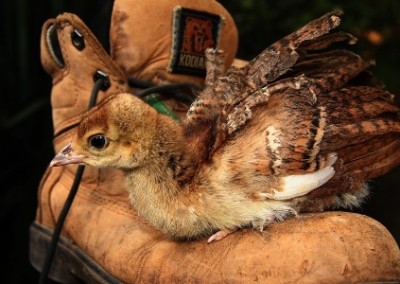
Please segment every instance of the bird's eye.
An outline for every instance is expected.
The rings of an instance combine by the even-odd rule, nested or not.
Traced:
[[[94,135],[89,138],[89,142],[90,146],[91,146],[96,149],[101,150],[107,147],[108,145],[108,140],[104,135],[98,134],[99,135]]]

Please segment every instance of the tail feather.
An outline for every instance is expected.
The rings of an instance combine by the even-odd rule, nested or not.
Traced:
[[[383,135],[389,133],[400,133],[400,122],[398,121],[387,120],[380,118],[377,118],[364,121],[356,121],[353,123],[351,123],[332,125],[329,126],[328,137],[324,137],[332,143],[339,143],[345,145],[353,144],[368,140],[372,137],[377,136]]]
[[[393,95],[380,87],[366,86],[348,86],[335,90],[331,92],[326,96],[321,96],[320,99],[323,102],[340,104],[344,105],[351,101],[353,101],[357,103],[362,102],[368,102],[373,101],[378,99],[386,101],[392,103],[393,101]]]
[[[377,177],[386,173],[391,169],[399,165],[400,165],[400,136],[392,137],[392,142],[385,141],[385,145],[381,142],[377,140],[373,148],[369,145],[368,149],[374,148],[374,150],[364,154],[358,156],[357,158],[347,162],[345,162],[346,169],[352,173],[359,178],[364,180],[368,180]]]
[[[336,175],[326,184],[303,197],[293,200],[293,204],[297,207],[300,212],[310,212],[321,211],[330,208],[349,208],[358,207],[368,195],[368,187],[366,181],[373,178],[383,175],[395,167],[400,165],[400,135],[389,135],[376,137],[364,143],[358,144],[339,150],[338,155],[340,159],[335,166]]]
[[[338,104],[332,103],[327,103],[327,109],[330,110],[330,114],[328,124],[335,125],[354,124],[355,121],[366,121],[375,119],[380,119],[383,121],[388,121],[390,116],[392,116],[399,110],[396,106],[390,103],[385,101],[377,100],[378,101],[366,102],[362,102],[350,101],[343,105],[344,109],[338,108]],[[396,128],[392,129],[395,130]]]

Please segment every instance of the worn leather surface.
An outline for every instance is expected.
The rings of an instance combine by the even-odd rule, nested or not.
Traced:
[[[189,242],[175,242],[169,240],[136,214],[129,204],[126,192],[123,188],[121,173],[117,171],[91,169],[87,167],[83,179],[64,226],[62,234],[72,240],[94,260],[113,276],[127,283],[250,283],[254,282],[275,283],[338,283],[379,281],[400,279],[400,251],[392,236],[380,223],[368,217],[351,213],[337,212],[303,215],[271,226],[263,233],[245,230],[234,233],[220,242],[207,244],[205,239]],[[52,100],[54,125],[56,134],[79,120],[79,115],[86,109],[93,83],[93,72],[99,69],[107,72],[112,80],[112,87],[99,95],[100,99],[108,94],[126,89],[125,71],[129,68],[122,66],[122,55],[115,61],[107,55],[84,24],[75,15],[65,14],[45,23],[42,35],[42,60],[44,68],[53,78]],[[52,229],[72,185],[75,167],[50,168],[44,175],[38,193],[39,203],[37,214],[37,222]],[[62,69],[55,64],[46,44],[46,32],[48,24],[56,24],[65,65]],[[70,34],[75,27],[85,36],[86,48],[78,52],[71,42]],[[74,133],[73,129],[57,136],[54,141],[55,151],[66,144]],[[132,1],[115,1],[118,8],[126,5],[125,12],[143,9],[139,7],[131,7]],[[144,49],[154,45],[154,41],[140,43]],[[144,62],[134,68],[142,69]],[[146,20],[142,17],[135,20],[139,22]],[[215,5],[214,0],[204,2]],[[134,64],[129,60],[123,64]],[[136,75],[141,76],[139,70]]]

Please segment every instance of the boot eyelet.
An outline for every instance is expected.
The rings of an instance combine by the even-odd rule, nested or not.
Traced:
[[[71,33],[71,36],[72,44],[80,51],[84,49],[85,48],[85,44],[84,37],[77,29],[73,29],[75,30]]]
[[[46,43],[50,54],[55,63],[57,64],[59,68],[64,68],[65,64],[62,53],[59,40],[58,37],[56,25],[52,24],[48,27],[46,34]]]
[[[102,91],[106,91],[111,85],[111,83],[108,75],[104,72],[100,70],[97,70],[93,76],[93,81],[95,82],[100,79],[102,80],[102,86],[101,84],[100,88]]]

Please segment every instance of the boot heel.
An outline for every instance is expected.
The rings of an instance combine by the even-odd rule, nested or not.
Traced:
[[[76,283],[107,283],[118,284],[122,283],[108,273],[100,266],[89,257],[78,247],[70,240],[61,236],[54,256],[48,277],[52,280],[65,284]],[[41,272],[48,248],[50,244],[52,235],[52,231],[42,226],[35,221],[30,227],[30,263],[37,271]]]
[[[30,254],[29,256],[31,265],[38,271],[41,272],[45,259],[47,251],[51,241],[52,233],[51,231],[47,229],[42,227],[36,223],[33,223],[30,227]],[[52,262],[50,271],[48,277],[53,280],[62,283],[80,283],[81,281],[73,275],[72,271],[68,270],[71,268],[70,258],[65,252],[66,247],[63,244],[65,239],[59,243],[57,248]]]

